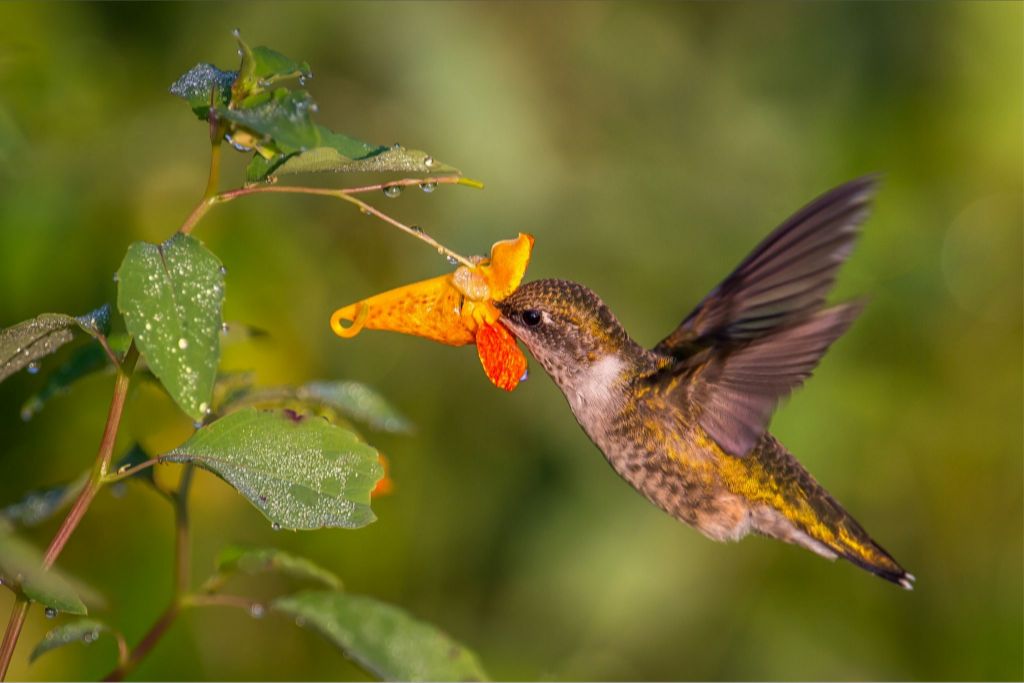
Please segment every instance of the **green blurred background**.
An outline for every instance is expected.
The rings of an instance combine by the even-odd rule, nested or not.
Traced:
[[[448,269],[432,251],[338,202],[308,197],[256,196],[214,210],[196,232],[229,268],[226,318],[264,327],[272,337],[226,351],[225,368],[255,368],[262,384],[349,377],[376,386],[418,425],[414,437],[367,434],[391,459],[396,492],[374,504],[380,520],[360,531],[274,532],[254,509],[211,475],[199,475],[194,494],[195,565],[200,577],[225,542],[275,544],[309,556],[342,574],[349,589],[397,603],[471,646],[497,679],[1022,679],[1022,109],[1024,5],[1017,3],[572,4],[3,4],[0,20],[0,326],[46,311],[83,312],[115,297],[112,276],[131,240],[164,240],[197,202],[206,178],[206,130],[166,87],[197,61],[236,66],[231,30],[312,64],[320,122],[365,140],[422,148],[488,184],[484,192],[454,187],[372,200],[401,220],[422,225],[460,253],[484,253],[492,242],[527,230],[538,238],[529,275],[584,281],[603,296],[638,341],[653,345],[774,225],[828,187],[870,171],[886,174],[876,209],[839,283],[837,298],[867,294],[871,306],[773,422],[773,431],[919,580],[908,594],[853,567],[757,537],[736,545],[716,545],[655,509],[617,478],[577,426],[557,389],[535,364],[531,379],[508,396],[487,383],[471,347],[455,349],[383,332],[340,341],[326,326],[335,307]],[[165,502],[134,484],[119,497],[103,492],[59,562],[109,596],[108,617],[135,642],[165,605],[171,585],[172,522]],[[135,675],[145,679],[357,679],[365,676],[316,636],[271,615],[258,622],[232,609],[186,614]],[[111,376],[94,377],[23,424],[18,407],[60,357],[0,385],[0,505],[35,487],[70,479],[92,461],[109,400]],[[53,624],[33,611],[12,669],[13,678],[56,679],[100,677],[114,662],[111,642],[66,649],[27,666],[28,648]],[[190,428],[154,390],[139,389],[129,407],[121,444],[138,435],[152,448],[173,446]],[[243,157],[229,150],[224,187],[240,183]],[[260,596],[291,589],[286,581],[253,582]],[[366,178],[329,176],[313,182],[352,185]],[[45,546],[56,521],[29,534]],[[5,620],[12,597],[2,593],[0,617]]]

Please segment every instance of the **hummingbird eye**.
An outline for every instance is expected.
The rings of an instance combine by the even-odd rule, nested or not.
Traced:
[[[521,316],[524,324],[529,327],[534,327],[540,324],[542,319],[542,315],[540,311],[535,309],[527,309],[522,312]]]

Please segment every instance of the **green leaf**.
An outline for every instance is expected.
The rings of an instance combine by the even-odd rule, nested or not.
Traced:
[[[315,399],[358,421],[363,422],[380,431],[408,433],[412,431],[412,424],[376,391],[361,383],[350,381],[320,381],[306,384],[298,389],[299,396],[305,399]]]
[[[49,519],[69,505],[76,498],[88,479],[90,471],[86,470],[72,481],[45,489],[33,491],[26,494],[17,502],[8,505],[0,511],[0,516],[24,527],[33,527]]]
[[[33,418],[44,406],[51,399],[66,393],[78,380],[110,367],[110,361],[101,345],[95,342],[76,349],[66,361],[48,376],[43,387],[27,399],[21,408],[20,415],[23,420],[27,421]]]
[[[309,529],[328,527],[359,528],[374,521],[375,517],[370,507],[370,492],[383,475],[376,450],[359,440],[355,434],[317,418],[302,417],[290,411],[259,411],[249,408],[228,415],[200,429],[186,442],[161,459],[176,462],[192,462],[218,475],[242,494],[278,528]]]
[[[28,598],[60,612],[77,615],[85,615],[88,611],[75,589],[56,569],[42,570],[42,556],[33,546],[8,532],[0,531],[0,577],[6,585],[17,588]]]
[[[239,71],[239,76],[233,87],[232,102],[237,105],[252,95],[258,93],[279,80],[294,78],[304,79],[313,76],[308,63],[295,61],[272,49],[262,46],[250,48],[236,30],[235,35],[237,40],[242,61]]]
[[[109,626],[100,621],[92,619],[79,619],[61,625],[47,632],[43,640],[38,643],[30,655],[30,663],[34,661],[47,652],[65,645],[78,642],[88,645],[96,641],[101,634],[110,632]]]
[[[332,171],[337,172],[386,172],[448,174],[458,174],[459,170],[435,159],[427,153],[419,150],[407,149],[397,145],[390,148],[381,148],[380,153],[359,157],[355,157],[345,152],[341,146],[333,144],[334,138],[325,138],[326,145],[311,148],[307,151],[289,157],[273,170],[273,175],[282,175],[291,173]]]
[[[150,369],[185,413],[195,420],[200,420],[210,411],[216,372],[220,357],[224,272],[220,261],[196,239],[179,233],[160,245],[138,242],[131,245],[118,272],[118,306],[125,319],[128,331],[134,338]]]
[[[336,590],[341,588],[341,580],[332,572],[303,557],[296,556],[277,548],[249,548],[237,546],[228,546],[221,551],[216,560],[216,569],[221,574],[230,574],[240,572],[251,575],[267,572],[280,573],[295,579],[314,581]]]
[[[473,653],[438,629],[414,618],[403,610],[368,597],[328,591],[318,592],[310,591],[280,598],[273,603],[273,608],[316,630],[372,674],[385,680],[430,681],[444,680],[449,681],[486,680],[487,676]]]
[[[210,64],[200,63],[181,76],[175,83],[170,86],[170,93],[186,100],[198,118],[204,121],[208,120],[211,102],[217,107],[225,107],[229,104],[231,97],[231,87],[238,74],[233,71],[222,71]]]
[[[75,317],[66,314],[54,313],[45,313],[0,331],[0,382],[25,367],[35,368],[29,364],[55,351],[73,339],[73,328],[77,327],[91,336],[98,337],[106,333],[109,328],[109,306],[104,306],[83,316]]]

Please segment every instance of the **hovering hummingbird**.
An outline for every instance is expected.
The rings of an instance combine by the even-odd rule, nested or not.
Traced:
[[[503,324],[528,348],[564,394],[579,424],[620,476],[661,509],[716,541],[735,541],[753,532],[801,546],[834,561],[838,556],[910,591],[916,578],[897,563],[766,429],[777,404],[805,381],[833,341],[844,333],[862,309],[860,302],[824,307],[824,300],[867,215],[876,182],[870,177],[851,181],[819,197],[775,229],[670,334],[649,351],[633,340],[599,296],[581,284],[562,280],[539,280],[522,285],[511,296],[497,303]]]

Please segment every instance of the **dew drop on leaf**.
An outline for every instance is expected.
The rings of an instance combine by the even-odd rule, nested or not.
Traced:
[[[395,185],[383,187],[383,192],[386,197],[391,198],[395,198],[402,194],[402,190],[401,186]]]
[[[265,613],[265,607],[260,603],[254,603],[250,605],[249,612],[251,617],[255,619],[259,619],[263,617]]]
[[[425,157],[423,162],[424,166],[428,167],[428,168],[433,166],[434,165],[434,161],[432,157],[430,156],[426,156],[428,157]]]
[[[189,344],[187,339],[183,338],[179,338],[178,343],[177,341],[178,348],[183,350],[187,349]]]
[[[30,374],[34,375],[38,373],[40,369],[40,364],[34,361],[29,363],[26,367],[26,371]]]
[[[58,610],[52,607],[46,607],[44,610],[44,614],[47,619],[54,619],[58,614]]]
[[[427,182],[419,184],[419,186],[422,191],[426,193],[431,193],[436,189],[437,185],[435,182]]]
[[[276,522],[272,523],[271,527],[273,531],[280,531],[282,527],[280,523]]]

